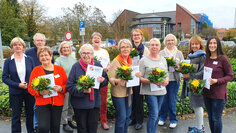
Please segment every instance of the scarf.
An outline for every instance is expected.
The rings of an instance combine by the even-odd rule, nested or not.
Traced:
[[[80,65],[83,70],[84,70],[86,76],[86,74],[87,68],[88,64],[87,64],[84,63],[82,59],[80,59],[79,62]],[[91,88],[90,99],[90,101],[94,101],[94,90],[95,89]],[[94,58],[93,60],[92,58],[91,63],[90,62],[89,65],[93,65],[94,65]]]
[[[164,49],[164,51],[165,55],[172,56],[172,57],[176,57],[177,52],[178,50],[176,46],[174,46],[173,50],[169,50],[166,46]]]
[[[189,53],[188,57],[191,59],[201,57],[199,56],[203,56],[206,57],[206,53],[204,51],[200,50],[197,51],[193,53]]]
[[[118,61],[122,67],[124,65],[128,66],[132,66],[133,62],[132,64],[132,58],[129,57],[131,56],[128,56],[127,63],[125,62],[121,54],[120,54],[114,59],[118,60]],[[131,106],[131,87],[129,87],[127,88],[128,100],[128,105]]]
[[[132,44],[133,48],[137,49],[139,52],[140,60],[143,56],[144,50],[145,48],[143,44],[141,42],[137,48],[133,42]]]
[[[118,62],[121,64],[121,66],[126,65],[126,66],[132,66],[133,62],[132,62],[132,58],[131,59],[129,55],[127,60],[127,63],[126,62],[123,58],[121,54],[119,54],[115,59],[118,60]],[[128,64],[127,64],[128,63]]]

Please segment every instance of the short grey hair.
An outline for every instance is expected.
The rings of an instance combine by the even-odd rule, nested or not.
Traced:
[[[45,41],[46,41],[46,38],[44,34],[40,33],[36,33],[33,37],[34,42],[35,41],[37,36],[42,36]]]
[[[118,44],[118,49],[120,52],[120,47],[122,43],[124,43],[130,45],[131,51],[132,49],[133,48],[131,43],[130,40],[126,39],[121,39]]]
[[[92,45],[90,44],[85,44],[81,46],[79,50],[80,57],[81,55],[81,54],[84,48],[89,48],[92,52],[93,56],[94,55],[94,51]]]
[[[175,44],[176,45],[177,44],[177,40],[176,36],[170,33],[171,34],[166,35],[165,39],[164,40],[164,44],[166,45],[167,38],[172,37],[174,38]]]
[[[102,35],[98,32],[93,32],[92,36],[91,34],[91,38],[92,38],[96,35],[100,37],[102,40]]]
[[[148,46],[149,46],[152,41],[156,41],[159,45],[161,45],[160,40],[157,38],[154,38],[150,39]]]

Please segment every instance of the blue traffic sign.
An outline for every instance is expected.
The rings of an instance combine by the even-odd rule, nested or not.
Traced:
[[[81,28],[85,28],[85,21],[79,21],[79,27]]]

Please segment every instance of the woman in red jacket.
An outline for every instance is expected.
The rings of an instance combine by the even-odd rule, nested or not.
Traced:
[[[38,125],[39,133],[49,133],[49,131],[52,133],[60,133],[60,123],[62,110],[64,103],[64,99],[66,90],[65,85],[66,87],[67,78],[66,73],[62,67],[52,64],[51,62],[53,54],[50,48],[51,47],[44,46],[40,48],[39,47],[37,54],[39,60],[42,64],[42,65],[35,67],[32,72],[30,77],[28,89],[29,93],[35,97],[38,119]],[[55,96],[51,95],[48,95],[50,90],[47,90],[39,91],[32,88],[32,80],[41,76],[50,75],[48,74],[52,74],[55,82],[55,84],[53,87],[54,92],[56,95]]]

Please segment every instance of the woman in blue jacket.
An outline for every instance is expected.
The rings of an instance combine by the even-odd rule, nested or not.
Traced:
[[[12,115],[11,132],[13,133],[17,133],[21,132],[21,114],[23,102],[24,102],[25,106],[26,118],[26,125],[27,131],[28,133],[32,133],[34,132],[33,125],[33,107],[35,102],[34,97],[29,94],[27,90],[27,88],[31,72],[33,70],[34,66],[34,62],[32,58],[24,54],[25,44],[23,40],[19,37],[15,37],[11,42],[11,46],[14,52],[14,54],[10,57],[5,60],[3,72],[2,77],[3,82],[9,86],[9,90],[10,106],[12,109]]]
[[[96,89],[90,88],[87,90],[83,90],[83,92],[81,92],[77,91],[76,86],[77,81],[80,76],[86,74],[88,65],[92,65],[100,67],[102,67],[102,65],[98,62],[94,61],[93,57],[94,53],[93,48],[90,44],[85,44],[80,48],[79,53],[81,57],[81,58],[78,62],[73,65],[69,74],[66,87],[71,96],[71,104],[74,110],[75,117],[77,125],[77,132],[80,133],[96,133],[98,124],[100,107],[101,105],[101,99],[100,88],[108,85],[108,78],[106,73],[103,70],[102,76],[97,78],[97,81],[101,83],[99,89]]]

